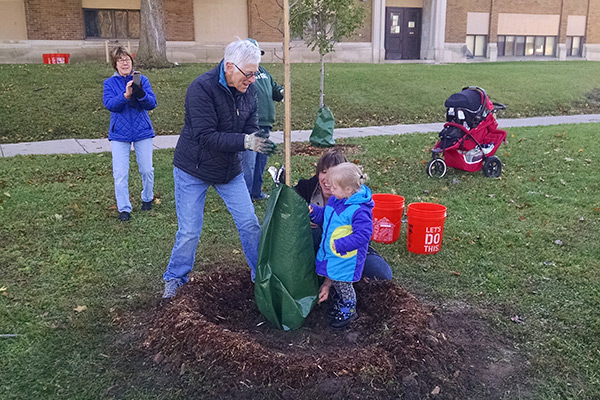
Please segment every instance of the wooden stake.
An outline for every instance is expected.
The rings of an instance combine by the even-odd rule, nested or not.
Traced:
[[[105,42],[105,49],[106,59],[106,63],[110,63],[109,54],[109,49],[108,45],[109,41],[107,39]]]
[[[283,0],[283,6],[284,16],[283,20],[284,36],[283,50],[284,56],[284,109],[285,113],[284,132],[285,167],[285,181],[288,186],[292,185],[291,178],[291,93],[290,70],[290,40],[289,17],[289,0]]]

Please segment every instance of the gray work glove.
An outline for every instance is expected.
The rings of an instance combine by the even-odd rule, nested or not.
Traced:
[[[244,148],[253,151],[265,154],[269,156],[276,152],[276,144],[272,142],[272,141],[265,137],[265,133],[261,131],[258,131],[251,134],[246,135],[244,142]]]

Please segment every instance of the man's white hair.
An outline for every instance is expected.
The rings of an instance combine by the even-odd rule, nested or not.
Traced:
[[[232,63],[241,66],[252,64],[259,64],[261,58],[260,49],[250,41],[241,39],[230,43],[226,48],[223,61]]]

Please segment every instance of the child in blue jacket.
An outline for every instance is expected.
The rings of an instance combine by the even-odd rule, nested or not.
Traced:
[[[327,299],[332,286],[334,290],[333,297],[333,306],[328,314],[332,317],[330,326],[335,329],[343,329],[359,316],[356,311],[356,294],[352,284],[361,279],[368,246],[373,231],[372,210],[374,205],[370,189],[363,184],[365,180],[359,167],[352,163],[346,162],[330,168],[327,172],[327,179],[331,187],[332,195],[324,208],[313,204],[309,206],[311,221],[324,227],[320,247],[316,256],[316,273],[326,279],[321,287],[319,295],[319,304]]]

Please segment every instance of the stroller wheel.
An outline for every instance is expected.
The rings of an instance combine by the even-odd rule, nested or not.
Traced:
[[[483,168],[482,166],[483,173],[485,177],[491,177],[495,178],[500,176],[502,169],[502,164],[499,158],[495,156],[493,156],[486,159],[483,163]]]
[[[437,158],[433,158],[435,159],[430,160],[427,165],[427,173],[430,177],[434,177],[441,178],[446,174],[447,168],[446,164],[443,159]]]

